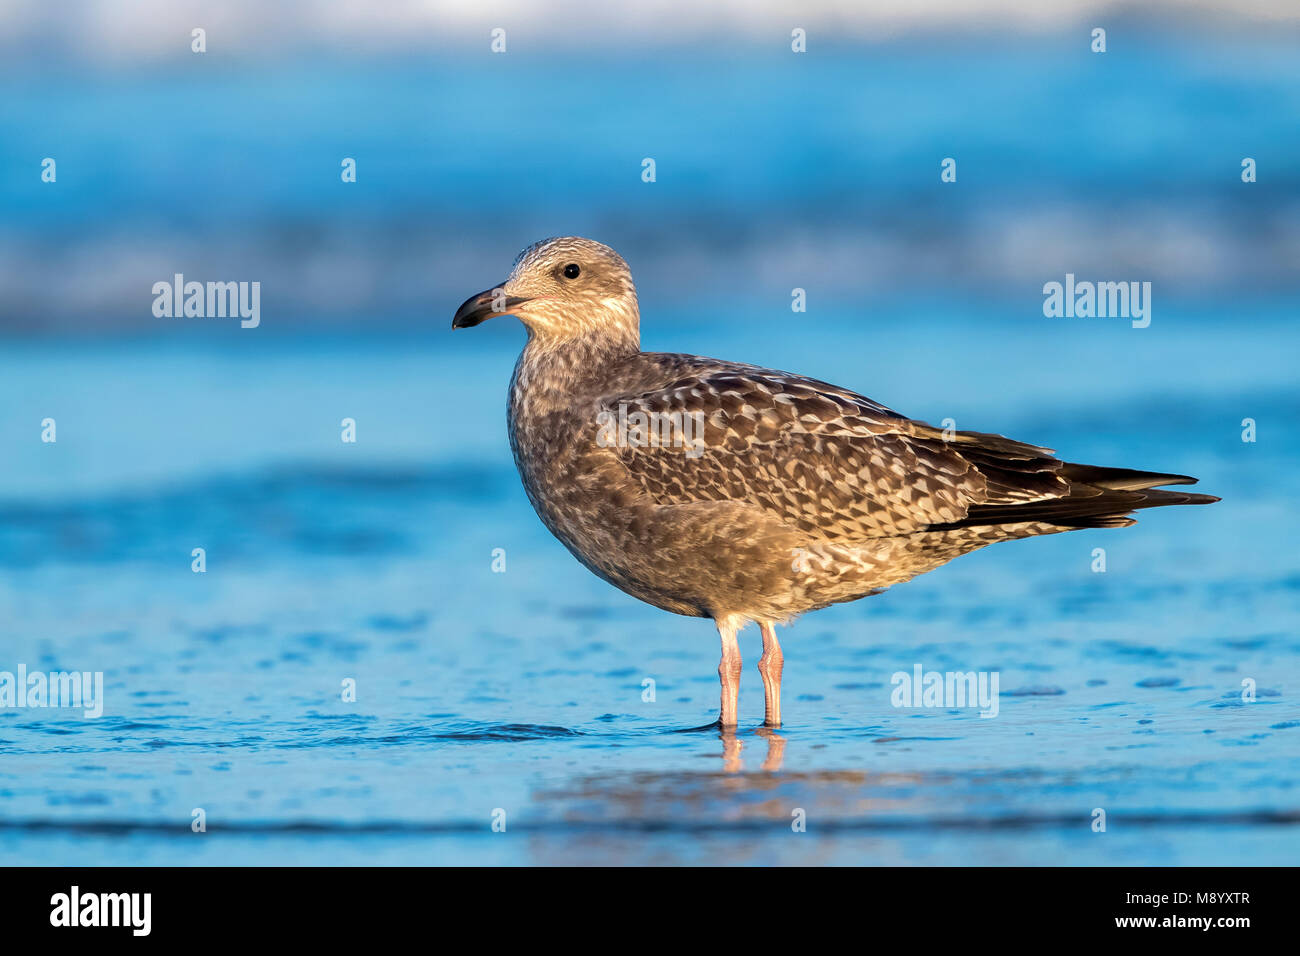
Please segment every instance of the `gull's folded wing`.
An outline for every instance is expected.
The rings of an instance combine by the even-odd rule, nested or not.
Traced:
[[[966,520],[979,505],[1008,506],[1069,496],[1070,484],[1050,450],[993,435],[944,431],[907,418],[858,394],[815,380],[771,370],[689,356],[643,353],[637,361],[657,365],[662,374],[652,389],[602,398],[601,410],[633,423],[617,450],[624,465],[647,495],[660,504],[731,500],[753,503],[789,526],[827,540],[851,541],[906,534]]]

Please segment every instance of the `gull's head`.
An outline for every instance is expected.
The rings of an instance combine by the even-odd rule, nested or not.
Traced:
[[[509,277],[498,286],[467,299],[454,314],[452,329],[471,327],[499,315],[515,315],[527,326],[530,336],[557,343],[590,336],[617,341],[631,340],[635,347],[639,341],[639,312],[634,284],[627,264],[619,254],[604,244],[580,237],[559,237],[536,242],[519,253]]]

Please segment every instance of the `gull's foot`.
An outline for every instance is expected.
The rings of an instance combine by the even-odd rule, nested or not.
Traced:
[[[688,733],[727,732],[727,728],[723,726],[720,720],[716,720],[708,724],[694,727],[678,729],[670,732],[684,734]],[[730,728],[730,732],[734,734],[736,728],[734,726]]]

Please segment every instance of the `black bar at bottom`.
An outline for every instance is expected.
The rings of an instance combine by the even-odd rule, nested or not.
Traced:
[[[375,932],[447,935],[454,926],[486,941],[511,930],[536,932],[556,942],[577,936],[611,947],[620,937],[604,933],[677,933],[680,921],[762,927],[776,921],[784,931],[824,933],[840,925],[868,945],[874,933],[911,927],[918,942],[952,940],[981,946],[993,932],[1005,940],[1026,932],[1051,933],[1041,941],[1097,938],[1184,941],[1196,936],[1223,945],[1272,938],[1294,925],[1293,870],[1244,868],[1129,869],[940,868],[918,869],[625,869],[614,872],[589,869],[241,868],[7,868],[1,871],[0,919],[7,943],[36,936],[43,941],[145,938],[211,944],[286,940],[295,944],[375,942]]]

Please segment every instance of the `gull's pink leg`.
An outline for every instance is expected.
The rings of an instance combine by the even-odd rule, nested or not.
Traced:
[[[738,696],[742,662],[736,634],[744,620],[731,615],[725,615],[715,620],[721,640],[722,655],[719,670],[721,685],[720,725],[724,729],[734,729],[737,723],[738,705]]]
[[[771,622],[760,622],[763,641],[763,651],[758,667],[764,683],[765,697],[765,725],[769,727],[781,727],[780,697],[783,666],[783,655],[776,634],[774,626]]]

